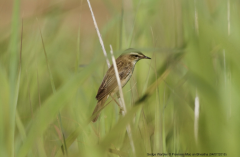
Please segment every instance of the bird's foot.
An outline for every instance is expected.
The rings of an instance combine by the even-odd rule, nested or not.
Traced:
[[[121,107],[118,108],[120,108],[119,113],[120,114],[122,115],[124,111],[125,110]]]

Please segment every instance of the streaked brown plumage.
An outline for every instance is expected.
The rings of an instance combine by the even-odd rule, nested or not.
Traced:
[[[130,48],[131,49],[127,49],[124,54],[123,54],[116,59],[116,64],[117,66],[122,87],[124,87],[131,77],[134,70],[134,69],[136,62],[140,60],[141,59],[152,59],[148,57],[147,57],[140,52],[134,49]],[[118,90],[118,86],[116,77],[113,65],[111,65],[111,66],[108,70],[98,90],[98,92],[96,96],[96,98],[98,101],[98,102],[94,110],[92,115],[93,115],[101,109],[104,105],[109,95],[109,94],[114,95]],[[94,123],[98,118],[100,114],[99,112],[93,120]]]

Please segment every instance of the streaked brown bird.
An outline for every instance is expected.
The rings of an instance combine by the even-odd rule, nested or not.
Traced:
[[[144,59],[151,59],[143,54],[137,50],[132,48],[125,50],[125,52],[116,59],[116,64],[118,69],[120,81],[121,81],[121,86],[124,87],[131,77],[133,73],[135,65],[139,60]],[[102,82],[98,90],[98,92],[96,96],[96,98],[98,101],[98,102],[94,110],[92,115],[96,114],[104,105],[109,95],[113,96],[119,90],[117,81],[114,68],[113,65],[111,65],[104,77]],[[91,121],[96,122],[100,114],[99,112],[94,119]]]

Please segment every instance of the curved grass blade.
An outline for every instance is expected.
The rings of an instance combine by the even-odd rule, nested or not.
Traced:
[[[92,63],[87,67],[80,73],[74,76],[57,91],[44,102],[38,113],[37,113],[35,118],[33,124],[30,129],[26,139],[20,149],[17,156],[22,157],[26,156],[28,152],[31,148],[35,140],[41,135],[42,135],[47,128],[50,122],[54,120],[59,111],[68,101],[70,101],[77,91],[80,85],[82,85],[87,78],[91,75],[96,66],[98,62],[96,61]]]

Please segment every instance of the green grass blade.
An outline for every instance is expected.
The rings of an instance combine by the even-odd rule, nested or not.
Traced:
[[[41,108],[38,113],[37,113],[32,126],[31,127],[29,131],[28,136],[21,147],[18,153],[16,154],[20,157],[25,157],[28,152],[31,148],[35,140],[40,136],[41,136],[48,126],[51,121],[54,120],[55,117],[62,108],[68,101],[72,99],[78,89],[84,82],[92,73],[95,68],[97,62],[96,62],[92,64],[91,64],[87,67],[80,73],[73,77],[63,85],[60,89],[56,91],[56,93],[51,96],[44,102],[43,103]]]
[[[11,29],[11,34],[12,34],[10,43],[9,47],[10,55],[11,55],[9,64],[10,69],[9,73],[10,73],[9,77],[10,83],[10,98],[9,96],[10,102],[10,112],[9,116],[10,121],[9,134],[8,138],[9,138],[8,142],[7,142],[9,154],[10,157],[14,157],[14,148],[15,148],[14,144],[15,124],[16,107],[17,103],[16,104],[17,98],[16,94],[19,92],[16,92],[17,84],[16,85],[17,76],[18,56],[19,46],[18,48],[19,30],[19,14],[20,2],[19,0],[15,0],[13,4],[12,24]]]

